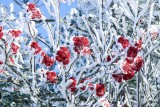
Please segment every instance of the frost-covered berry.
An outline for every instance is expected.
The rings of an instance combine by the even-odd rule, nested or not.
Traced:
[[[51,71],[48,71],[46,72],[47,80],[52,83],[56,83],[57,81],[57,74],[55,72]]]
[[[59,62],[62,62],[64,64],[62,65],[67,65],[70,61],[70,53],[67,47],[60,47],[60,48],[57,52],[56,56],[56,60]]]
[[[12,29],[14,30],[10,30],[9,33],[10,35],[11,33],[12,37],[16,38],[17,37],[21,34],[21,31],[20,30]]]
[[[101,83],[97,83],[99,84],[96,84],[96,94],[99,98],[100,97],[104,96],[105,92],[106,92],[105,85]]]
[[[2,63],[4,62],[0,61],[0,65],[4,64]]]
[[[86,51],[85,49],[87,49],[84,47],[89,47],[89,42],[88,38],[87,38],[83,36],[75,36],[77,37],[73,37],[74,49],[74,50],[77,54],[81,54],[79,53],[83,50],[82,54],[83,52],[85,55]],[[87,51],[90,53],[89,51],[91,50]]]
[[[135,74],[134,70],[133,72],[132,70],[131,72],[127,74],[123,74],[123,79],[125,80],[129,80],[133,78]]]
[[[0,32],[0,38],[1,40],[4,34],[3,32]]]
[[[126,74],[130,73],[132,71],[132,67],[131,63],[127,60],[125,60],[122,64],[123,73]]]
[[[49,57],[48,55],[44,55],[42,61],[42,63],[46,65],[47,66],[52,66],[54,63],[54,59]]]
[[[127,57],[132,57],[133,58],[137,56],[138,52],[138,48],[130,46],[128,50],[127,51]]]
[[[30,47],[34,49],[35,50],[35,54],[36,54],[40,53],[42,49],[41,48],[38,43],[39,42],[33,41],[32,40]]]
[[[140,69],[141,69],[143,64],[143,60],[142,57],[138,56],[134,59],[134,61],[132,65],[132,69],[136,71],[140,71]]]
[[[142,39],[140,39],[136,41],[135,45],[136,49],[137,47],[139,51],[140,50],[142,49]]]
[[[42,16],[39,10],[35,10],[37,11],[32,12],[31,19],[37,19],[35,18],[40,19],[41,19]]]
[[[69,80],[72,80],[71,84],[67,87],[70,92],[75,92],[76,90],[76,83],[77,85],[76,78],[74,77],[70,77]]]
[[[2,32],[3,28],[4,27],[0,26],[0,32]]]
[[[4,34],[3,31],[2,33],[3,28],[4,27],[0,26],[0,38],[1,40]]]
[[[124,49],[129,46],[129,42],[128,39],[123,38],[125,37],[120,36],[118,40],[118,44],[119,42],[123,47]]]
[[[117,81],[118,83],[122,83],[123,75],[121,74],[112,74],[112,76],[116,82]]]
[[[20,47],[13,42],[11,45],[12,53],[15,54],[18,52],[19,48]]]
[[[35,4],[31,3],[27,4],[27,11],[30,15],[31,19],[41,19],[42,17],[42,15],[39,9],[37,9]]]
[[[27,4],[28,8],[27,11],[34,11],[36,8],[35,4],[31,3]]]
[[[9,58],[9,60],[13,65],[14,62],[14,60],[11,55]]]

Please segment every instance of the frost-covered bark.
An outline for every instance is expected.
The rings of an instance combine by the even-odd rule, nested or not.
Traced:
[[[15,13],[13,4],[8,8],[1,4],[0,25],[0,75],[2,100],[1,101],[2,105],[11,106],[16,105],[37,107],[41,106],[84,107],[97,107],[101,106],[108,107],[112,106],[115,107],[127,106],[131,107],[156,106],[160,106],[159,101],[159,87],[160,89],[159,80],[159,51],[160,39],[159,34],[160,30],[159,25],[159,0],[82,0],[78,1],[78,7],[72,9],[70,13],[63,18],[60,15],[60,7],[61,3],[71,3],[75,0],[38,0],[33,3],[27,3],[22,5],[22,9],[19,13]],[[48,13],[48,15],[44,17],[43,10],[39,7],[38,2],[43,5]],[[19,4],[18,0],[14,1]]]

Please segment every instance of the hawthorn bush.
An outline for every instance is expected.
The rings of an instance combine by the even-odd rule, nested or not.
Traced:
[[[160,107],[159,98],[160,91],[159,66],[160,50],[159,52],[160,38],[159,34],[160,30],[159,25],[160,0],[79,0],[77,8],[72,8],[70,13],[63,18],[60,15],[60,5],[63,3],[71,4],[75,0],[40,0],[34,1],[26,0],[22,1],[14,0],[14,2],[22,8],[19,12],[14,12],[14,5],[11,3],[8,7],[0,4],[1,11],[0,18],[0,85],[1,100],[0,105],[4,106],[19,107],[58,107],[126,107]],[[48,12],[46,16],[46,11]]]

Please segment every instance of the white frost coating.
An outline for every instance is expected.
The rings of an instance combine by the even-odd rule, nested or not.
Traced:
[[[10,6],[10,12],[11,14],[14,10],[14,6],[12,2],[9,6]]]
[[[89,107],[92,106],[103,106],[104,102],[96,103],[102,99],[96,95],[96,83],[104,83],[106,88],[106,93],[102,98],[111,103],[110,106],[121,106],[125,104],[132,106],[139,103],[147,105],[140,105],[143,106],[157,106],[151,102],[156,102],[158,93],[157,91],[159,87],[160,89],[158,76],[160,75],[158,71],[159,67],[159,61],[158,61],[160,53],[158,48],[160,44],[158,21],[154,21],[156,20],[154,11],[158,11],[159,4],[156,2],[152,2],[149,0],[145,1],[115,0],[83,0],[79,1],[79,7],[75,9],[71,9],[71,12],[64,18],[61,17],[59,7],[60,2],[66,2],[71,3],[75,0],[42,0],[42,2],[46,7],[48,14],[45,18],[43,15],[41,20],[33,20],[27,15],[31,14],[27,10],[26,5],[22,5],[25,10],[19,13],[19,17],[11,13],[15,13],[12,4],[10,6],[10,10],[7,12],[5,7],[1,6],[1,10],[0,21],[2,21],[4,37],[0,42],[0,55],[1,57],[0,61],[5,62],[0,67],[1,69],[5,69],[3,75],[7,81],[9,77],[13,77],[10,82],[21,94],[27,94],[31,100],[32,106],[37,107],[41,105],[49,105],[61,106],[65,103],[68,107],[83,106]],[[123,75],[121,84],[117,82],[116,77],[114,78],[113,74],[123,74],[123,69],[122,66],[125,59],[126,61],[128,48],[123,49],[122,43],[118,43],[119,35],[120,35],[129,40],[129,46],[135,46],[135,42],[141,38],[143,48],[136,54],[144,59],[144,63],[141,71],[135,71],[135,75],[140,74],[140,81],[135,77],[131,80],[125,81]],[[88,49],[90,49],[90,54],[85,55],[84,53],[77,54],[74,49],[74,44],[73,37],[81,35],[87,37],[90,41]],[[56,53],[60,46],[65,46],[69,49],[70,55],[69,64],[64,65],[56,60]],[[47,67],[42,61],[44,57],[41,53],[43,51],[50,57],[54,57],[54,65],[51,67]],[[30,41],[37,41],[42,49],[40,53],[33,55],[34,49],[30,50]],[[20,29],[22,33],[20,37],[14,38],[7,32],[12,29]],[[12,41],[18,43],[21,47],[17,54],[12,54],[11,49],[11,45]],[[57,83],[51,83],[52,76],[48,77],[46,71],[56,72],[57,76]],[[70,79],[70,77],[75,77],[76,81],[75,92],[70,92],[68,87],[74,81]],[[46,31],[47,38],[39,36],[41,30],[37,28],[41,23]],[[15,63],[12,63],[8,60],[11,55]],[[11,89],[5,88],[8,92],[15,91]],[[108,54],[111,58],[111,60],[107,60]],[[86,86],[84,90],[80,89],[84,86]],[[151,37],[155,34],[156,34],[156,37]],[[95,89],[91,91],[91,87]],[[83,83],[80,82],[85,79]],[[138,82],[134,83],[132,81],[136,81]],[[66,100],[64,101],[57,101],[59,100]],[[47,17],[51,15],[53,17]],[[8,46],[6,48],[6,42]],[[141,103],[139,100],[141,97]]]
[[[1,7],[0,9],[2,14],[6,13],[5,12],[4,7]]]
[[[53,47],[54,50],[55,48],[55,43],[53,37],[55,36],[52,34],[51,25],[50,24],[45,22],[45,20],[43,20],[44,24],[43,27],[47,32],[49,39],[49,40]]]

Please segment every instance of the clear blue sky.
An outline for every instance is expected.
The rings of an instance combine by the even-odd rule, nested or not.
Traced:
[[[66,15],[66,14],[70,12],[71,8],[73,8],[77,7],[77,2],[72,3],[70,6],[66,3],[65,4],[61,3],[60,8],[60,13],[62,17]],[[15,11],[17,12],[21,10],[22,9],[18,6],[20,5],[18,5],[13,1],[15,0],[0,0],[0,3],[6,5],[4,6],[9,6],[10,3],[13,3],[15,6]],[[41,9],[41,10],[45,15],[46,12],[46,8],[45,10],[44,5]],[[29,0],[29,2],[35,1],[33,0]],[[43,3],[39,2],[38,5],[42,4]],[[24,1],[22,0],[16,0],[19,1]],[[78,0],[74,0],[76,1]]]

